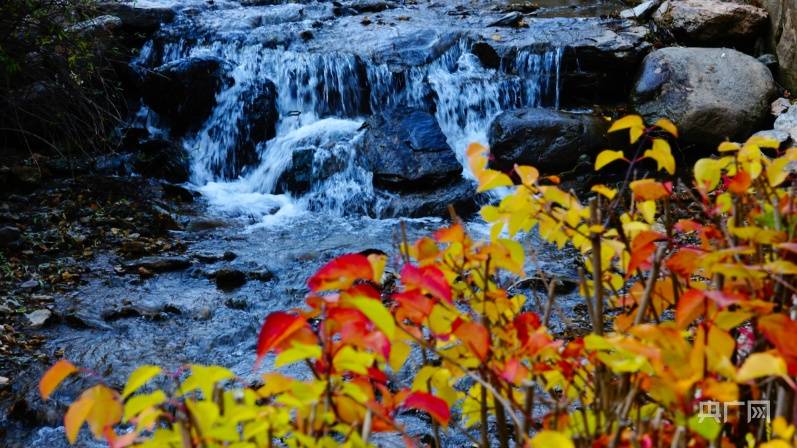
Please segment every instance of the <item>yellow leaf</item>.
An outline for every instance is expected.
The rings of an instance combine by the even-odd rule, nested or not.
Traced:
[[[772,430],[775,435],[781,438],[786,440],[790,440],[794,437],[795,431],[795,427],[789,424],[784,417],[778,415],[772,423]]]
[[[678,137],[678,132],[677,128],[673,122],[666,118],[662,118],[655,122],[656,126],[666,131],[676,138]]]
[[[395,335],[395,322],[393,316],[385,307],[380,300],[362,297],[356,297],[348,300],[348,303],[356,308],[368,317],[379,330],[383,332],[388,339],[393,339]]]
[[[514,169],[518,175],[523,185],[530,186],[536,183],[539,177],[539,172],[536,168],[529,166],[523,166],[515,165]]]
[[[611,200],[616,196],[617,190],[608,187],[602,184],[597,184],[599,185],[594,185],[591,189],[592,192],[595,192],[600,194]]]
[[[718,148],[719,153],[720,152],[730,152],[737,151],[741,149],[741,145],[738,144],[738,143],[726,141],[720,144]]]
[[[133,397],[124,404],[124,421],[127,422],[138,415],[145,410],[161,404],[166,401],[167,398],[164,392],[160,390],[157,390],[149,394],[143,394]]]
[[[122,415],[122,405],[115,391],[103,385],[98,385],[86,390],[82,395],[90,396],[94,402],[86,419],[92,432],[96,438],[100,438],[103,434],[105,428],[110,427],[120,422]]]
[[[486,169],[477,175],[479,182],[479,186],[477,192],[482,192],[505,186],[512,186],[513,184],[509,176],[499,171],[490,169]]]
[[[391,368],[394,372],[398,372],[403,366],[406,360],[409,355],[411,350],[411,346],[401,341],[395,341],[391,344],[389,360],[389,364]]]
[[[316,359],[320,358],[322,354],[322,350],[320,346],[316,345],[293,342],[292,347],[280,353],[275,360],[275,367],[279,368],[306,359]]]
[[[134,370],[129,377],[122,394],[122,399],[124,399],[137,390],[155,376],[161,372],[161,367],[150,365],[143,365]]]
[[[66,360],[60,360],[55,364],[44,374],[39,383],[39,389],[42,399],[46,400],[65,378],[78,370],[73,364]]]
[[[635,144],[644,133],[644,128],[638,127],[633,127],[629,129],[630,141],[631,144]]]
[[[441,304],[436,304],[432,309],[428,319],[429,321],[429,327],[434,334],[442,335],[451,333],[452,324],[457,317],[457,314],[453,312],[443,305]]]
[[[625,129],[634,128],[645,128],[644,123],[642,118],[638,115],[628,115],[614,122],[608,131],[609,133]]]
[[[660,170],[665,169],[670,175],[674,174],[675,168],[675,161],[672,155],[670,145],[666,140],[660,139],[654,139],[652,149],[645,151],[643,155],[644,158],[651,158],[657,162],[657,169]]]
[[[699,160],[694,166],[694,176],[700,188],[705,188],[709,191],[715,190],[721,178],[722,165],[720,164],[718,160],[705,158]]]
[[[349,346],[343,346],[335,355],[333,359],[333,365],[339,372],[348,371],[363,375],[367,375],[367,369],[372,366],[375,358],[374,354],[358,351]]]
[[[773,162],[768,165],[766,171],[767,179],[771,187],[775,187],[784,182],[787,178],[790,172],[787,168],[787,166],[791,161],[785,156],[774,160]]]
[[[574,445],[571,439],[567,436],[559,432],[548,430],[543,430],[536,434],[531,441],[531,448],[574,448]]]
[[[753,353],[746,359],[744,363],[737,372],[736,381],[742,383],[763,377],[774,376],[787,377],[787,367],[785,361],[778,356],[768,353]]]
[[[655,221],[656,207],[656,201],[651,200],[639,202],[637,206],[642,215],[647,223],[651,224]]]
[[[779,275],[797,275],[797,265],[788,261],[784,260],[780,260],[768,263],[764,267],[765,270],[771,273]]]
[[[616,160],[620,159],[624,159],[623,151],[605,150],[598,154],[595,163],[595,170],[597,171],[601,169],[608,164]]]
[[[82,396],[78,400],[72,403],[67,410],[64,419],[64,425],[67,439],[71,445],[75,443],[81,427],[90,413],[94,403],[93,397],[88,396]]]

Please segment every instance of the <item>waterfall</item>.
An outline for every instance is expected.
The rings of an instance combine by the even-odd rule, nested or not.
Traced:
[[[337,215],[349,213],[368,213],[375,199],[370,173],[362,167],[358,155],[363,133],[360,126],[369,115],[401,104],[433,112],[450,145],[465,168],[465,149],[470,142],[486,143],[489,124],[498,113],[511,108],[540,106],[559,107],[559,79],[562,49],[519,51],[496,69],[485,68],[470,50],[471,40],[464,38],[427,64],[413,67],[398,67],[376,62],[367,55],[338,51],[320,52],[291,50],[227,36],[227,39],[183,38],[156,46],[150,41],[141,51],[138,62],[152,67],[188,56],[215,56],[227,62],[227,75],[234,81],[217,93],[217,103],[211,115],[198,131],[184,138],[183,143],[192,158],[192,182],[200,187],[214,207],[223,212],[254,217],[297,213],[303,210],[318,210]],[[272,82],[276,91],[278,119],[275,138],[254,145],[252,156],[241,157],[242,126],[248,126],[246,111]],[[283,177],[298,155],[310,159],[314,174],[310,187],[299,193],[285,191]]]

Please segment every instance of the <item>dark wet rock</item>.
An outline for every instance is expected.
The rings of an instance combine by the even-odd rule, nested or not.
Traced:
[[[184,270],[191,266],[191,262],[188,258],[181,256],[152,256],[129,262],[122,264],[123,268],[128,272],[137,271],[142,268],[154,273],[170,272]]]
[[[764,0],[760,3],[769,11],[770,19],[768,25],[769,31],[767,35],[769,47],[773,49],[778,59],[778,81],[793,92],[797,92],[797,51],[794,50],[797,46],[797,1],[791,0]]]
[[[215,263],[221,261],[231,261],[237,258],[237,255],[233,252],[228,251],[221,253],[215,253],[203,252],[192,254],[192,257],[203,263]]]
[[[712,150],[716,144],[726,139],[745,140],[767,117],[776,88],[772,75],[766,67],[754,58],[734,50],[706,48],[672,48],[658,49],[646,57],[634,89],[633,100],[636,110],[651,122],[663,117],[672,120],[679,128],[682,142],[705,146],[703,150]]]
[[[634,19],[642,21],[645,21],[649,19],[661,4],[662,0],[647,0],[632,8],[626,9],[620,12],[620,17],[626,19]]]
[[[175,18],[175,13],[171,8],[153,5],[135,1],[104,1],[98,3],[96,6],[101,13],[118,17],[121,21],[122,27],[130,31],[135,32],[151,33],[155,31],[164,23],[170,22]]]
[[[553,281],[554,283],[554,292],[557,294],[568,294],[576,290],[579,284],[579,280],[576,278],[569,278],[552,275],[548,275],[546,280],[539,276],[535,276],[523,279],[512,286],[515,288],[529,288],[542,291],[547,293],[547,283]]]
[[[508,13],[496,20],[492,22],[487,25],[489,27],[517,27],[521,25],[523,20],[523,15],[519,12],[516,11]]]
[[[716,0],[679,0],[663,2],[652,18],[658,26],[666,29],[680,42],[692,45],[726,45],[738,43],[748,46],[764,30],[768,15],[766,10],[752,5]]]
[[[10,171],[9,182],[11,184],[9,189],[28,190],[38,187],[42,181],[43,173],[41,169],[33,166],[18,165],[11,167]]]
[[[212,274],[214,280],[217,287],[222,290],[232,290],[243,286],[247,281],[247,277],[245,273],[239,270],[230,268],[225,268],[219,270]]]
[[[238,310],[247,310],[249,307],[249,303],[247,299],[242,297],[232,297],[226,299],[224,303],[227,308]]]
[[[391,193],[380,199],[377,214],[381,217],[424,217],[435,216],[440,217],[449,216],[448,206],[453,206],[457,214],[462,217],[466,217],[475,212],[478,208],[476,188],[470,180],[461,179],[454,184],[431,191],[407,192],[396,194]]]
[[[201,195],[197,192],[193,191],[181,185],[169,183],[162,183],[161,186],[165,197],[182,202],[193,202],[196,197]]]
[[[774,128],[777,130],[783,131],[788,133],[793,141],[797,142],[797,105],[793,105],[788,110],[777,117],[774,124]]]
[[[435,60],[457,44],[461,39],[465,37],[465,33],[448,31],[440,32],[433,30],[420,30],[408,35],[403,35],[395,39],[389,40],[377,46],[372,55],[373,60],[378,64],[387,64],[393,66],[407,66],[414,67],[427,64]]]
[[[106,331],[108,330],[112,330],[112,327],[104,322],[94,317],[78,312],[69,312],[61,316],[62,320],[70,327],[78,329],[94,329]]]
[[[236,178],[245,167],[256,165],[260,158],[256,149],[258,144],[274,138],[276,134],[276,125],[279,118],[277,107],[277,88],[271,80],[265,80],[262,85],[253,91],[250,95],[246,95],[247,100],[243,107],[243,112],[237,123],[238,131],[237,135],[238,139],[235,150],[229,153],[227,159],[223,160],[215,170],[227,178]]]
[[[104,15],[83,21],[71,26],[66,30],[76,33],[82,37],[86,38],[103,39],[110,37],[112,32],[122,27],[123,22],[120,18],[112,15]]]
[[[540,108],[531,108],[504,112],[494,119],[489,130],[490,151],[493,158],[491,165],[500,170],[511,170],[515,164],[536,166],[543,173],[556,173],[573,168],[582,154],[590,155],[600,147],[607,127],[605,121],[589,114],[570,113]]]
[[[278,181],[277,189],[277,193],[288,192],[295,195],[302,195],[308,192],[312,186],[313,176],[314,149],[310,148],[301,148],[293,151],[291,163],[290,167],[283,173]]]
[[[210,56],[184,58],[164,65],[146,73],[143,81],[142,90],[144,101],[156,112],[170,123],[174,132],[180,134],[198,127],[207,119],[216,103],[216,95],[224,85],[234,82],[226,73],[225,63],[221,59]]]
[[[272,281],[275,277],[274,273],[267,269],[260,270],[254,271],[246,273],[249,280],[253,280],[263,282],[267,282]]]
[[[13,226],[2,226],[0,229],[0,247],[10,248],[18,246],[21,241],[21,231],[17,227]]]
[[[501,61],[501,57],[493,47],[487,41],[477,41],[471,47],[471,52],[477,56],[482,65],[486,68],[496,69],[500,67]]]
[[[132,161],[133,169],[139,174],[145,177],[164,179],[170,182],[179,183],[187,181],[190,175],[189,156],[182,146],[169,140],[154,138],[142,142],[138,145],[137,152]]]
[[[372,117],[366,122],[367,130],[363,147],[368,166],[373,173],[373,182],[377,187],[395,191],[426,190],[451,183],[460,178],[462,168],[447,141],[434,116],[424,111],[405,108],[397,108]]]
[[[102,319],[106,321],[114,321],[122,319],[142,317],[157,320],[164,320],[168,318],[170,314],[180,314],[180,310],[172,306],[168,305],[161,307],[154,307],[139,305],[127,304],[123,304],[119,306],[105,310],[101,314]]]
[[[372,13],[381,12],[388,9],[397,7],[396,6],[395,2],[383,0],[353,0],[346,5],[358,13]]]
[[[38,309],[26,314],[25,317],[27,321],[29,327],[34,328],[38,328],[43,326],[50,320],[53,315],[52,311],[45,309]]]
[[[224,220],[216,218],[210,218],[203,217],[199,218],[193,219],[186,225],[186,230],[190,232],[198,232],[216,229],[227,226],[227,222]]]

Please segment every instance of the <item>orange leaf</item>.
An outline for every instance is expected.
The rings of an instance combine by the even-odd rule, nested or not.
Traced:
[[[731,192],[738,194],[742,194],[746,192],[750,187],[752,180],[750,176],[747,172],[743,171],[739,171],[736,176],[733,177],[728,184],[727,187]]]
[[[71,404],[67,410],[64,419],[64,425],[67,438],[70,444],[74,444],[77,438],[80,429],[91,411],[94,404],[94,398],[84,394],[76,401]]]
[[[631,255],[626,274],[626,277],[630,277],[636,269],[646,263],[647,259],[652,255],[655,250],[655,246],[654,242],[664,239],[664,235],[658,232],[652,231],[644,231],[635,236],[631,244]]]
[[[668,269],[679,276],[687,279],[694,275],[699,264],[702,252],[696,249],[690,248],[681,248],[667,260],[666,264]]]
[[[651,179],[644,179],[632,182],[631,181],[630,187],[634,194],[636,199],[644,201],[651,200],[657,200],[667,196],[670,196],[672,187],[671,183],[661,183]]]
[[[458,319],[452,326],[455,335],[464,342],[464,343],[475,356],[482,361],[486,359],[489,353],[490,345],[490,337],[486,328],[478,323],[470,321],[463,321]]]
[[[305,326],[307,322],[300,316],[291,314],[284,312],[275,312],[268,315],[260,331],[256,350],[257,356],[255,363],[255,369],[257,367],[264,356],[270,351],[279,345],[293,334]]]
[[[41,395],[44,400],[48,399],[51,394],[60,384],[68,376],[78,370],[73,364],[66,360],[60,360],[55,364],[44,374],[39,383],[39,390]]]
[[[428,393],[419,391],[414,391],[407,396],[403,402],[403,407],[410,409],[415,409],[424,411],[428,413],[439,423],[444,426],[447,426],[450,416],[450,409],[445,401]]]
[[[685,329],[698,317],[703,310],[705,304],[703,291],[692,289],[685,292],[680,298],[676,307],[676,324],[679,329]]]
[[[317,271],[308,281],[308,286],[312,291],[317,292],[343,289],[347,288],[359,280],[372,280],[374,276],[372,266],[367,257],[359,254],[347,254],[334,259]]]
[[[797,334],[797,321],[792,320],[786,314],[773,314],[766,316],[760,317],[758,321],[758,328],[764,335],[769,342],[773,344],[782,355],[789,357],[797,357],[797,344],[794,344],[794,335]]]

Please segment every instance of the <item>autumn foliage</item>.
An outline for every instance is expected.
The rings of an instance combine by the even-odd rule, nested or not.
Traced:
[[[68,438],[74,442],[83,423],[112,446],[355,447],[370,445],[376,433],[393,433],[408,446],[420,445],[418,434],[407,434],[401,419],[408,411],[429,416],[429,433],[439,447],[454,432],[473,446],[579,447],[794,446],[797,321],[793,320],[797,295],[797,148],[781,151],[777,142],[755,137],[743,144],[722,143],[717,157],[698,160],[688,182],[679,179],[670,145],[677,137],[677,128],[664,119],[649,127],[636,115],[617,120],[609,131],[627,133],[633,150],[600,152],[595,161],[596,171],[610,165],[629,174],[617,186],[596,185],[587,203],[559,187],[558,177],[542,177],[534,167],[518,166],[510,174],[489,169],[487,149],[475,144],[469,150],[470,167],[483,191],[504,187],[501,202],[483,207],[480,215],[492,227],[488,241],[475,241],[459,221],[415,242],[402,244],[400,261],[389,266],[386,256],[350,254],[332,260],[309,279],[305,307],[267,315],[257,340],[256,366],[267,356],[276,368],[290,365],[307,374],[290,376],[274,371],[263,374],[259,383],[250,385],[223,367],[190,365],[175,373],[150,365],[134,371],[122,393],[97,382],[72,403],[64,420]],[[528,252],[513,236],[532,231],[559,247],[569,246],[581,254],[580,291],[593,327],[582,336],[553,335],[549,329],[550,310],[556,306],[556,280],[542,272],[526,273]],[[732,407],[724,421],[699,416],[701,401],[729,403],[763,399],[771,403],[770,418],[750,419],[743,407]],[[532,300],[510,288],[531,273],[548,291],[539,314],[532,311]],[[41,394],[46,399],[64,378],[84,372],[62,360],[41,379]],[[652,178],[634,179],[645,158],[659,170]],[[398,372],[412,368],[412,384],[401,384]],[[394,283],[385,270],[397,273]]]

